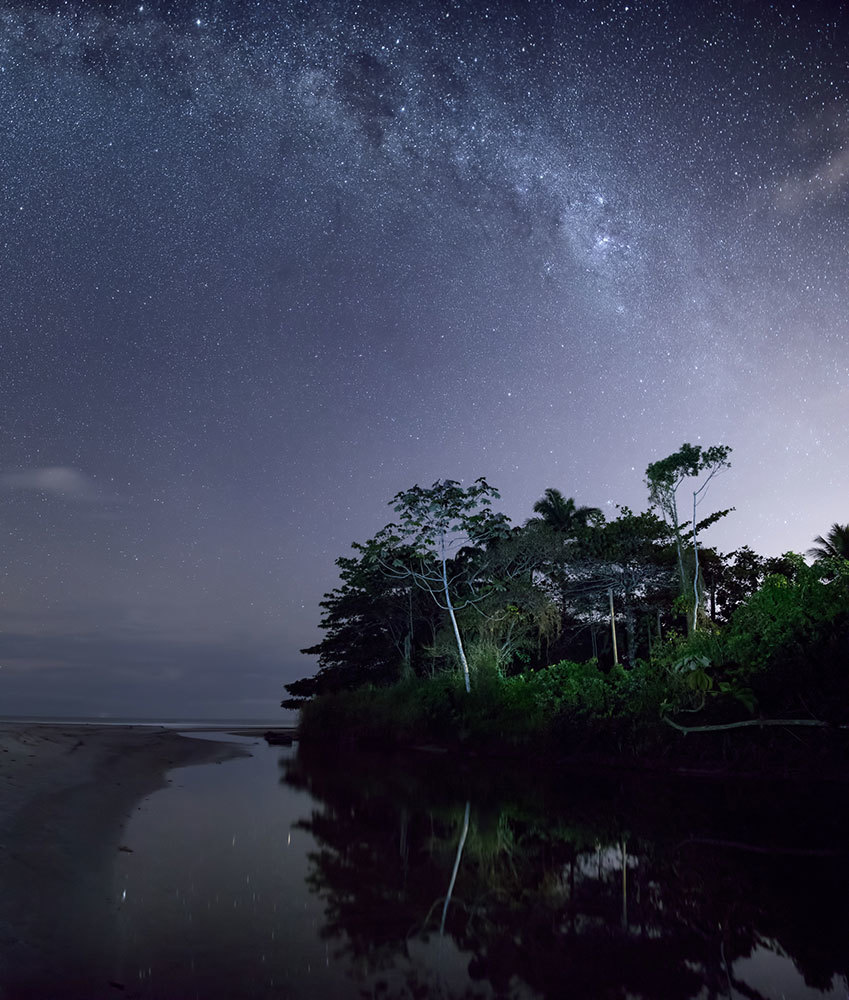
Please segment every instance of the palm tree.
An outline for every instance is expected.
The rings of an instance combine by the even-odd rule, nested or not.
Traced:
[[[591,524],[596,525],[604,520],[603,512],[599,508],[585,506],[577,507],[573,498],[565,498],[557,488],[548,488],[541,499],[534,504],[533,509],[540,517],[530,519],[528,523],[543,523],[560,533],[571,536],[575,536]]]
[[[831,558],[840,558],[849,560],[849,524],[841,525],[834,522],[825,537],[819,535],[814,538],[815,546],[809,549],[807,554],[815,561]]]

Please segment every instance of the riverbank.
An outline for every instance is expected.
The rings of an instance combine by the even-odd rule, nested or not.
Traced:
[[[547,768],[618,772],[633,771],[709,777],[797,777],[849,781],[849,729],[809,719],[740,719],[744,709],[732,704],[723,709],[737,712],[731,721],[717,713],[689,730],[662,717],[660,700],[649,685],[634,686],[627,703],[589,689],[595,703],[548,704],[526,683],[513,679],[480,683],[467,694],[451,675],[431,679],[413,678],[385,688],[363,688],[319,696],[303,706],[298,736],[302,744],[353,746],[383,752],[413,750],[447,754],[454,760],[466,756],[513,760]],[[630,683],[634,671],[622,676]]]
[[[120,838],[126,820],[142,798],[165,786],[172,769],[194,764],[221,762],[246,753],[245,748],[226,743],[194,740],[158,727],[4,724],[0,724],[0,925],[0,998],[51,997],[97,997],[115,995],[122,985],[113,980],[106,957],[114,953],[112,936],[119,902],[112,889],[112,862],[123,846]]]

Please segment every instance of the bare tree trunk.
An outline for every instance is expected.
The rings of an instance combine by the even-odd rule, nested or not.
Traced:
[[[697,537],[696,522],[697,496],[697,491],[693,491],[693,511],[692,530],[693,540],[694,562],[693,584],[694,600],[692,631],[695,632],[698,627],[699,591],[699,567]]]
[[[627,569],[623,575],[623,605],[626,633],[626,658],[629,665],[633,666],[636,659],[636,627],[633,603],[631,599],[632,593]]]
[[[401,678],[406,679],[412,676],[411,649],[412,645],[411,640],[411,633],[408,632],[404,637],[402,665],[401,670]]]
[[[613,597],[613,591],[611,586],[608,591],[610,610],[611,627],[614,665],[619,663],[618,657],[617,642],[614,608]]]
[[[687,581],[683,558],[683,546],[676,506],[673,504],[671,516],[675,540],[678,565],[682,589],[682,593],[685,593],[687,588]]]
[[[465,689],[468,694],[470,691],[470,674],[468,664],[454,610],[450,597],[447,575],[447,567],[446,560],[443,555],[442,563],[443,585],[447,609],[449,614],[453,629],[464,676]]]
[[[686,598],[689,590],[689,582],[684,562],[684,549],[680,526],[677,511],[677,506],[673,503],[670,516],[672,522],[675,540],[678,565],[681,584],[681,595]],[[688,635],[692,633],[694,627],[688,613],[685,617]]]

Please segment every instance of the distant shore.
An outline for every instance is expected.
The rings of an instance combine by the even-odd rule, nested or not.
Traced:
[[[124,824],[141,799],[166,785],[170,769],[201,763],[218,763],[248,753],[241,745],[187,738],[168,728],[146,725],[131,726],[52,723],[0,723],[0,909],[0,998],[47,997],[95,997],[115,995],[110,976],[111,934],[118,905],[112,886],[112,864],[120,848]],[[245,732],[248,727],[234,726],[224,732]]]

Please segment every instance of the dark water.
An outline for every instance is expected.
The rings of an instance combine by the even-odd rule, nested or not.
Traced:
[[[446,756],[392,759],[353,755],[330,757],[256,744],[253,758],[173,772],[173,786],[148,798],[129,824],[116,875],[118,951],[111,977],[124,997],[378,997],[735,998],[846,998],[849,957],[849,830],[844,788],[577,776],[487,762],[461,765]]]

